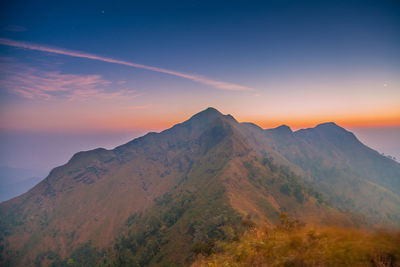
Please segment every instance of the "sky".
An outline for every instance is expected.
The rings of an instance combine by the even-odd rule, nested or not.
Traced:
[[[101,146],[111,148],[149,131],[159,131],[175,124],[210,106],[231,114],[238,120],[254,122],[264,128],[270,128],[285,124],[297,129],[314,126],[322,122],[332,121],[354,132],[363,142],[379,151],[400,158],[400,2],[396,0],[296,1],[279,0],[261,1],[210,1],[204,0],[166,1],[35,1],[3,0],[0,4],[0,151],[0,166],[49,169],[66,161],[74,152]]]

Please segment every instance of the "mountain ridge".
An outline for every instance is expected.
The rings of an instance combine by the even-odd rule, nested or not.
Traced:
[[[343,224],[353,224],[358,223],[348,213],[362,214],[373,223],[399,223],[400,198],[398,194],[399,184],[395,177],[400,177],[400,164],[389,161],[365,146],[351,133],[333,123],[320,124],[314,128],[292,132],[288,125],[265,130],[253,124],[237,122],[231,115],[224,115],[214,108],[208,108],[187,120],[159,133],[150,133],[110,150],[101,148],[77,153],[64,165],[53,169],[45,180],[23,195],[0,204],[0,226],[3,233],[0,242],[4,247],[1,262],[13,251],[19,251],[23,261],[14,260],[20,265],[35,261],[40,254],[51,250],[64,259],[89,240],[94,247],[100,249],[115,246],[125,248],[114,252],[123,255],[127,262],[156,265],[159,258],[184,265],[188,263],[196,251],[202,252],[219,239],[229,240],[241,231],[240,220],[248,217],[258,223],[276,224],[281,211],[301,219],[317,223],[327,223],[335,220]],[[389,169],[386,176],[379,178],[369,165],[375,161],[378,169]],[[178,248],[184,252],[182,256],[170,255],[171,251]],[[143,243],[136,243],[140,234],[148,235]],[[150,251],[146,248],[152,242],[156,244],[158,249]],[[176,246],[169,242],[174,236],[179,236]],[[133,251],[124,247],[126,242],[137,248]],[[368,207],[364,207],[365,200],[373,203]],[[125,239],[117,238],[124,233]]]

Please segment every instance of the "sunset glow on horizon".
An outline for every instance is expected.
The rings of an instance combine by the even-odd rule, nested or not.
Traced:
[[[63,73],[60,68],[69,57],[55,58],[54,53],[36,55],[34,49],[20,50],[11,45],[12,53],[23,53],[22,58],[33,55],[39,57],[45,64],[39,63],[35,66],[18,58],[0,57],[3,74],[1,83],[4,89],[1,110],[3,114],[0,118],[1,128],[5,130],[87,132],[100,130],[105,131],[119,131],[163,129],[185,120],[194,114],[210,106],[216,107],[223,113],[230,113],[240,121],[253,122],[264,128],[272,128],[284,123],[295,129],[313,126],[322,122],[333,121],[344,127],[383,127],[400,125],[400,78],[392,76],[390,85],[386,82],[381,84],[373,77],[366,77],[356,72],[351,76],[335,73],[327,77],[322,75],[311,82],[305,81],[303,76],[294,75],[292,80],[278,81],[276,77],[264,81],[255,79],[251,84],[252,90],[236,90],[237,85],[205,78],[198,83],[191,78],[200,76],[190,76],[189,81],[168,77],[167,82],[163,79],[143,81],[148,90],[139,90],[135,85],[137,77],[133,80],[127,76],[122,79],[113,79],[105,78],[113,72],[105,66],[101,74],[79,74],[71,72]],[[77,62],[71,62],[73,67],[83,63],[95,66],[96,62],[85,62],[86,57]],[[129,71],[134,75],[136,70],[129,70],[122,64],[120,71]],[[222,89],[214,85],[232,86],[232,90]],[[144,73],[155,77],[164,74]],[[56,60],[55,68],[49,63]]]

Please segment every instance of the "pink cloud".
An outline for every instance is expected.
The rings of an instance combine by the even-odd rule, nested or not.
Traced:
[[[0,80],[1,85],[10,92],[25,98],[36,99],[48,99],[57,97],[66,98],[71,100],[86,99],[92,97],[107,99],[111,99],[120,97],[133,96],[134,91],[124,90],[109,92],[105,89],[112,83],[104,79],[99,75],[95,74],[86,75],[68,74],[61,73],[60,71],[45,71],[19,63],[5,62],[0,62],[0,64],[3,74]]]
[[[9,46],[14,47],[56,54],[75,57],[82,58],[117,64],[137,68],[148,70],[156,72],[168,74],[187,79],[213,87],[217,89],[236,91],[243,91],[254,90],[248,87],[231,83],[214,80],[203,76],[185,73],[167,69],[145,65],[121,60],[105,57],[90,54],[86,53],[55,48],[48,47],[34,44],[16,41],[8,39],[0,38],[0,44]]]

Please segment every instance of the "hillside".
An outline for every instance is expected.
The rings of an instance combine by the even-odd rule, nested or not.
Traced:
[[[2,265],[63,265],[90,266],[97,262],[107,266],[158,265],[189,265],[198,253],[209,254],[219,240],[231,241],[237,239],[247,228],[255,223],[275,225],[279,222],[279,213],[284,212],[301,220],[325,225],[335,223],[354,227],[361,223],[399,225],[400,221],[400,164],[386,158],[359,142],[355,136],[335,124],[323,124],[313,128],[293,132],[286,126],[264,130],[253,124],[239,123],[230,115],[224,115],[212,108],[208,108],[188,120],[160,133],[151,133],[111,150],[99,149],[75,154],[68,163],[52,170],[49,176],[27,193],[0,204],[1,260]]]

